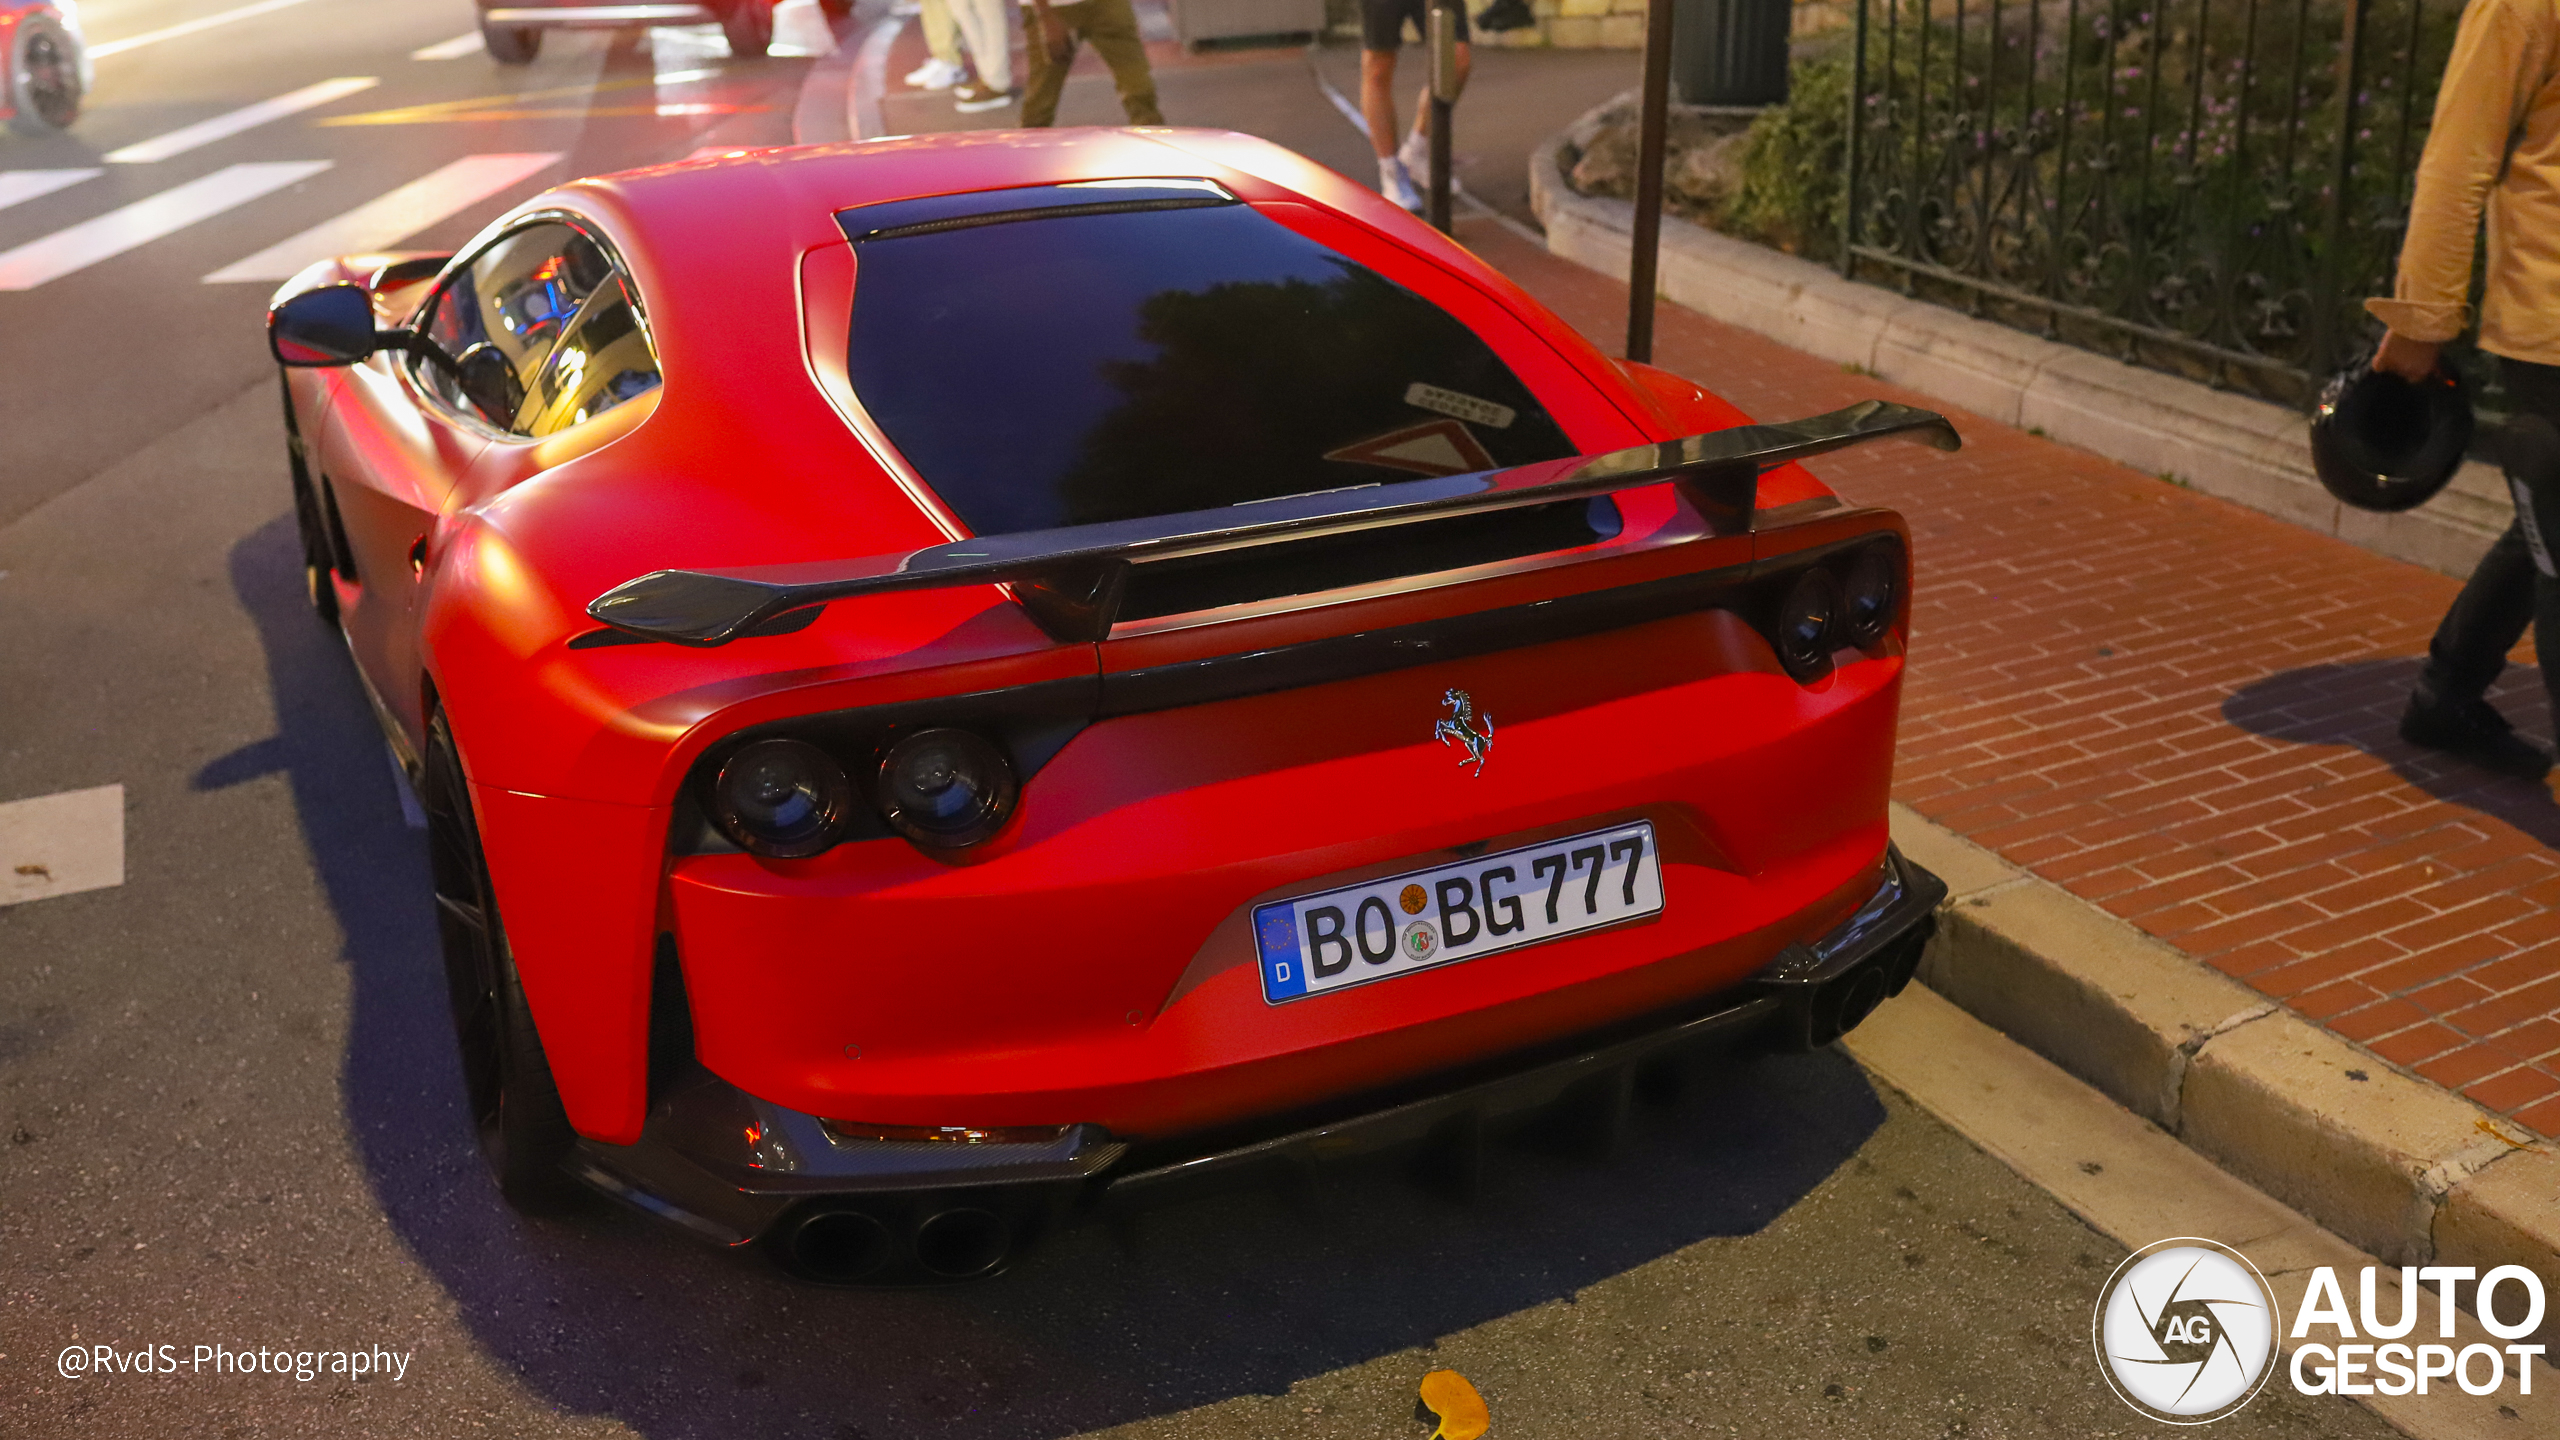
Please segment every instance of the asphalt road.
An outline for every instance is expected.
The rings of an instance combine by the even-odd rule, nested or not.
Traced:
[[[813,1437],[1410,1437],[1413,1386],[1427,1368],[1455,1367],[1481,1386],[1502,1436],[2096,1436],[2149,1430],[2107,1392],[2088,1357],[2089,1304],[2122,1249],[1834,1053],[1733,1064],[1701,1075],[1686,1102],[1649,1111],[1613,1159],[1506,1146],[1476,1204],[1452,1206],[1382,1167],[1292,1197],[1249,1191],[1066,1236],[996,1281],[929,1292],[812,1289],[606,1204],[570,1220],[529,1224],[501,1208],[470,1147],[440,990],[422,853],[341,647],[303,608],[260,313],[268,285],[201,278],[472,155],[559,154],[560,160],[426,228],[417,244],[453,243],[547,179],[784,137],[804,59],[734,63],[686,38],[574,37],[512,73],[479,56],[409,58],[470,26],[461,0],[309,0],[102,59],[94,112],[68,137],[0,140],[0,170],[103,170],[0,212],[0,274],[50,235],[238,165],[331,162],[258,198],[0,300],[0,801],[122,784],[127,878],[121,885],[0,908],[0,1435]],[[63,1379],[55,1356],[73,1344],[193,1359],[197,1348],[398,1352],[397,1378],[133,1372]],[[375,87],[164,159],[106,164],[114,150],[335,77],[375,77]],[[2272,1392],[2218,1435],[2389,1434],[2361,1409]],[[227,10],[240,0],[102,0],[88,8],[94,40],[112,42]],[[1340,117],[1260,76],[1273,130],[1341,140]]]

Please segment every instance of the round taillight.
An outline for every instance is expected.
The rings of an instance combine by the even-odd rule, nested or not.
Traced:
[[[1789,588],[1780,608],[1773,638],[1781,662],[1791,675],[1804,682],[1829,672],[1832,653],[1839,643],[1841,601],[1839,586],[1827,569],[1815,565],[1800,573]]]
[[[1848,643],[1861,649],[1876,644],[1891,629],[1898,616],[1901,599],[1901,553],[1898,545],[1876,544],[1863,549],[1851,560],[1842,586],[1841,618]]]
[[[883,815],[893,827],[919,846],[951,850],[975,845],[993,836],[1012,814],[1019,792],[1010,764],[990,742],[969,731],[945,728],[919,731],[896,742],[882,760],[876,796]]]
[[[768,739],[744,746],[723,765],[714,784],[714,819],[729,838],[751,853],[777,858],[802,858],[827,849],[840,836],[853,802],[851,787],[838,762],[818,747],[798,740]]]

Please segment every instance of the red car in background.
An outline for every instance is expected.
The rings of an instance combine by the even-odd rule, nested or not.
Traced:
[[[744,59],[764,55],[773,41],[775,0],[673,0],[669,3],[596,3],[592,0],[476,0],[484,48],[493,59],[505,64],[527,64],[538,55],[543,32],[550,29],[616,29],[665,25],[720,24],[733,55]],[[839,21],[851,15],[854,0],[817,0],[828,20]]]
[[[463,1071],[486,1156],[510,1201],[546,1204],[574,1177],[730,1245],[763,1240],[789,1269],[836,1282],[986,1274],[1063,1207],[1168,1192],[1197,1178],[1417,1140],[1467,1166],[1485,1129],[1575,1094],[1617,1114],[1633,1067],[1710,1040],[1825,1045],[1909,979],[1944,888],[1889,846],[1885,818],[1907,629],[1908,536],[1895,513],[1843,503],[1792,460],[1885,436],[1956,446],[1940,416],[1883,403],[1767,426],[1668,373],[1612,361],[1494,271],[1378,196],[1272,144],[1225,132],[1067,131],[933,136],[692,161],[575,182],[518,207],[456,256],[350,256],[297,277],[271,310],[312,603],[345,634],[377,713],[423,798]]]
[[[92,72],[73,0],[38,0],[34,3],[0,0],[0,60],[5,60],[6,72],[0,72],[0,120],[22,134],[43,134],[65,129],[77,119],[81,104],[92,83]]]

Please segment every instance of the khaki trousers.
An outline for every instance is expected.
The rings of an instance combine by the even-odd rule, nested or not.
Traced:
[[[1051,60],[1040,32],[1036,10],[1026,4],[1022,9],[1030,74],[1023,100],[1021,124],[1029,129],[1054,125],[1059,101],[1076,46],[1089,43],[1110,69],[1129,124],[1163,126],[1153,79],[1130,0],[1077,0],[1051,7],[1068,34],[1070,53],[1065,65]]]

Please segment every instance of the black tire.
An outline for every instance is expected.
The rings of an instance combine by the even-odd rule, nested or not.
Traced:
[[[535,26],[491,24],[484,16],[479,24],[485,51],[496,62],[503,65],[523,65],[531,63],[537,56],[541,47],[542,31]]]
[[[570,1207],[581,1193],[561,1165],[575,1143],[517,973],[494,899],[459,756],[446,719],[439,709],[430,716],[421,800],[427,812],[439,929],[466,1094],[480,1149],[505,1201],[522,1213],[552,1215]]]
[[[297,532],[306,583],[306,599],[322,623],[335,629],[339,620],[337,597],[331,581],[333,561],[322,508],[305,463],[289,390],[284,395],[284,418],[288,441],[287,454]]]
[[[49,18],[28,17],[17,26],[7,58],[5,81],[12,110],[10,127],[22,134],[43,135],[62,131],[77,119],[84,94],[78,46],[60,26]]]
[[[773,0],[734,0],[722,13],[721,26],[732,54],[737,58],[760,58],[767,54],[774,35]]]

